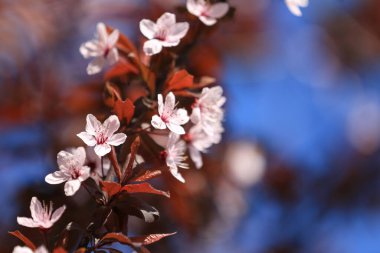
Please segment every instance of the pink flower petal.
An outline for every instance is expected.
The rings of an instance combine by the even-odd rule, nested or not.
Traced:
[[[149,39],[153,39],[155,35],[156,29],[156,25],[153,21],[146,19],[144,19],[140,21],[139,25],[141,33],[147,38]]]
[[[105,128],[105,134],[104,132],[105,137],[109,138],[110,137],[119,129],[120,125],[120,123],[118,118],[116,115],[112,115],[106,119],[103,124],[104,130]]]
[[[95,135],[96,131],[100,128],[101,124],[93,114],[88,114],[86,117],[86,126],[85,128],[86,132],[92,135]]]
[[[214,25],[217,21],[217,19],[209,17],[204,16],[200,16],[199,18],[205,25],[210,26]]]
[[[222,17],[227,13],[229,9],[229,5],[226,3],[216,3],[212,5],[211,6],[207,12],[207,15],[212,18],[218,19]]]
[[[106,27],[104,23],[98,23],[97,26],[97,34],[100,41],[105,45],[106,45],[107,41],[108,34],[106,30]]]
[[[43,211],[44,211],[41,203],[36,197],[32,197],[30,205],[30,209],[32,218],[34,221],[38,220],[38,218]]]
[[[200,169],[203,165],[202,155],[201,154],[194,146],[190,145],[188,149],[189,150],[189,154],[191,159],[194,163],[197,169]]]
[[[84,58],[97,57],[102,55],[101,52],[101,50],[99,46],[98,41],[92,40],[87,42],[86,42],[81,45],[79,50],[82,55]]]
[[[21,247],[22,246],[17,246],[13,249],[12,253],[35,253],[38,251],[33,252],[33,250],[32,250],[28,247],[25,246]],[[38,252],[41,253],[45,253],[43,252]]]
[[[143,48],[144,53],[149,56],[154,55],[160,53],[162,49],[162,45],[160,41],[156,39],[152,39],[145,42]]]
[[[109,47],[113,47],[117,42],[119,38],[119,30],[115,29],[109,36],[108,39],[108,45]]]
[[[170,130],[175,133],[180,135],[185,134],[185,131],[183,127],[179,125],[171,123],[172,122],[170,122],[166,124],[169,129]]]
[[[192,14],[196,16],[200,16],[203,8],[204,7],[195,0],[188,0],[186,4],[187,10]]]
[[[107,60],[109,65],[113,65],[118,62],[119,58],[119,56],[118,52],[116,48],[112,48],[108,54],[107,56]]]
[[[99,56],[93,59],[88,65],[86,70],[88,75],[91,75],[99,73],[101,71],[105,64],[105,58],[103,56]]]
[[[170,167],[169,170],[174,177],[178,180],[183,183],[185,183],[185,180],[182,175],[178,172],[178,168],[176,167]]]
[[[158,94],[157,98],[158,104],[158,109],[159,115],[162,115],[164,108],[163,98],[162,94]]]
[[[79,189],[81,184],[79,180],[75,179],[74,180],[70,180],[65,183],[64,190],[66,196],[71,196],[75,194]]]
[[[84,181],[88,178],[90,177],[90,167],[86,166],[82,166],[84,167],[81,167],[81,171],[80,172],[81,174],[78,178],[78,179],[80,182]]]
[[[163,114],[170,115],[174,109],[175,105],[175,97],[173,93],[174,92],[169,92],[165,98],[164,108],[163,110]]]
[[[176,22],[176,18],[175,14],[174,14],[167,12],[166,12],[159,18],[157,20],[156,24],[161,28],[168,28],[175,24]]]
[[[151,123],[154,128],[159,129],[165,129],[166,127],[166,125],[158,115],[154,115],[152,118]]]
[[[52,215],[51,220],[50,218],[51,223],[54,223],[59,220],[59,219],[62,215],[64,212],[66,208],[66,207],[64,204],[63,206],[55,210]]]
[[[48,174],[45,178],[45,182],[49,183],[50,184],[60,184],[70,179],[70,177],[62,172],[63,171],[56,171],[56,172]]]
[[[127,137],[124,133],[118,133],[111,136],[112,137],[107,140],[107,143],[114,146],[118,146],[124,143]]]
[[[33,219],[24,217],[17,217],[17,223],[20,225],[33,228],[38,227],[39,227],[39,224],[34,221]]]
[[[187,33],[189,29],[189,23],[185,22],[179,22],[181,23],[176,23],[176,24],[172,26],[168,35],[168,40],[171,41],[178,41],[184,37]]]
[[[170,123],[175,123],[173,124],[181,125],[185,124],[189,121],[189,117],[186,110],[182,108],[178,109],[177,109],[175,113],[170,119]]]
[[[93,146],[97,144],[95,137],[92,135],[86,132],[82,132],[76,135],[78,136],[78,137],[82,139],[85,143],[85,144],[89,146]]]
[[[97,155],[101,157],[102,156],[106,155],[107,154],[111,151],[111,147],[110,145],[105,143],[106,144],[96,145],[94,149],[94,150]]]

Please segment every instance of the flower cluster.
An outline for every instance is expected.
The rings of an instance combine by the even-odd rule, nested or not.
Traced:
[[[309,2],[309,0],[285,0],[285,2],[288,8],[292,14],[299,17],[300,16],[302,16],[301,7],[304,8],[308,6]]]
[[[107,251],[111,248],[102,248],[114,242],[123,242],[137,252],[148,252],[145,246],[171,234],[152,234],[144,237],[130,238],[126,235],[126,221],[131,214],[148,222],[154,222],[158,217],[158,211],[134,194],[154,194],[169,197],[169,193],[155,188],[147,181],[162,174],[170,174],[180,182],[185,183],[185,178],[179,169],[201,168],[203,164],[202,155],[214,144],[219,143],[224,130],[222,124],[224,116],[223,106],[226,100],[221,86],[206,87],[212,83],[200,83],[181,66],[176,66],[176,61],[181,53],[181,44],[193,40],[201,33],[188,34],[194,21],[203,29],[216,24],[218,20],[225,16],[230,7],[226,2],[212,4],[203,0],[187,0],[188,21],[178,22],[175,14],[167,12],[161,15],[155,23],[147,18],[140,21],[139,26],[141,33],[148,39],[142,44],[142,54],[128,38],[117,30],[98,22],[95,38],[80,45],[80,53],[86,58],[94,58],[86,68],[89,75],[99,73],[107,64],[110,69],[105,73],[105,103],[113,113],[96,117],[92,114],[87,115],[85,129],[77,134],[78,140],[86,145],[59,151],[57,155],[57,169],[44,177],[47,183],[61,188],[66,196],[74,197],[80,189],[86,190],[97,207],[94,213],[97,217],[89,223],[80,240],[73,243],[74,247],[83,249],[91,245],[90,251]],[[66,209],[65,204],[53,212],[52,201],[49,206],[33,197],[30,204],[31,218],[17,217],[18,224],[28,227],[39,229],[46,237],[52,226],[59,220]],[[17,231],[12,233],[25,243],[26,247],[15,246],[14,252],[49,252],[51,244],[45,237],[44,246],[37,247],[27,238]],[[73,223],[69,223],[58,241],[54,243],[56,249],[68,250],[68,235]],[[124,90],[131,83],[137,83],[145,92],[137,95]],[[148,57],[177,46],[175,52],[161,54],[162,61],[157,61],[156,57]],[[97,119],[104,119],[103,123]],[[190,155],[192,164],[188,159]]]

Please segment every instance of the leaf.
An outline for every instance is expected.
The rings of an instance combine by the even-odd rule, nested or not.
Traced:
[[[136,243],[142,243],[142,245],[148,245],[156,242],[166,237],[171,236],[177,233],[178,232],[172,232],[174,233],[158,234],[153,234],[145,236],[131,237],[130,240]]]
[[[76,253],[86,253],[87,249],[82,247],[82,248],[77,249],[75,252]]]
[[[146,181],[150,179],[154,178],[162,174],[162,171],[160,170],[147,170],[142,174],[138,175],[134,177],[132,181],[135,182],[141,182]]]
[[[107,233],[106,235],[102,237],[100,241],[99,240],[98,245],[102,245],[107,244],[111,242],[118,242],[122,244],[126,244],[134,247],[134,245],[133,243],[128,237],[121,233]]]
[[[135,107],[133,103],[130,99],[127,98],[125,101],[120,100],[116,100],[114,104],[113,109],[114,112],[118,117],[121,122],[125,117],[127,124],[129,124],[133,117],[135,109]]]
[[[140,63],[139,67],[142,78],[146,83],[152,95],[156,94],[155,93],[155,83],[156,77],[154,73],[146,66],[142,63]]]
[[[52,253],[67,253],[67,251],[61,247],[57,247],[59,248],[55,248]],[[76,250],[78,251],[75,251],[75,253],[83,253],[86,251],[81,250],[83,251]]]
[[[25,236],[18,230],[11,232],[8,233],[16,237],[22,241],[25,245],[34,251],[36,250],[36,246]]]
[[[100,181],[100,185],[102,190],[103,191],[107,193],[109,199],[110,199],[115,195],[121,191],[121,185],[117,183],[109,181]]]
[[[138,74],[139,71],[138,68],[131,63],[122,58],[121,58],[118,63],[115,64],[110,70],[105,73],[104,78],[106,80],[110,80],[110,79],[118,77],[129,74],[130,73],[134,74]]]
[[[116,101],[118,100],[122,100],[122,97],[121,97],[119,88],[115,85],[109,82],[106,82],[105,89],[106,93],[107,91],[107,96],[105,99],[105,104],[109,107],[114,107]]]
[[[194,83],[193,82],[194,77],[187,72],[187,71],[183,69],[176,72],[173,75],[169,80],[166,85],[166,87],[165,91],[168,92],[172,90],[183,90],[183,89],[192,87]]]
[[[151,184],[147,183],[141,183],[139,184],[131,184],[123,186],[121,190],[123,191],[127,191],[129,193],[145,193],[161,195],[166,197],[170,198],[170,193],[168,192],[162,191],[154,188]]]
[[[150,223],[154,222],[154,221],[158,220],[159,216],[159,213],[157,209],[143,201],[143,200],[133,197],[125,192],[125,194],[121,194],[117,199],[113,200],[112,204],[114,208],[116,208],[125,213],[129,215],[135,216],[139,218],[144,219],[145,222]]]
[[[209,85],[215,83],[216,79],[212,77],[206,76],[202,76],[196,84],[195,82],[195,86],[198,88],[204,87]]]
[[[130,157],[128,163],[126,167],[123,171],[124,175],[123,176],[122,184],[126,183],[131,174],[132,174],[133,166],[138,149],[140,145],[141,141],[139,136],[137,136],[131,145],[130,150],[131,148]]]

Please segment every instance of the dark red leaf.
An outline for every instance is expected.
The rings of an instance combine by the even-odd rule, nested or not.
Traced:
[[[102,238],[99,242],[101,245],[105,242],[111,241],[114,242],[116,241],[120,243],[125,244],[132,246],[133,246],[133,243],[128,237],[121,233],[109,233],[102,237]]]
[[[127,191],[129,193],[147,193],[161,195],[169,198],[170,197],[170,193],[156,189],[151,185],[148,183],[140,183],[138,184],[131,184],[123,186],[121,190],[123,191]]]
[[[135,66],[131,63],[121,58],[118,63],[113,66],[110,70],[106,72],[104,78],[105,80],[109,80],[113,78],[118,77],[129,74],[130,73],[137,74],[139,71],[136,66]]]
[[[186,70],[183,69],[176,72],[173,75],[169,80],[166,85],[166,87],[165,91],[167,92],[173,90],[181,90],[183,89],[192,87],[194,83],[193,82],[193,76],[189,74]]]
[[[128,125],[134,115],[135,107],[133,103],[130,99],[127,98],[125,101],[120,100],[116,100],[114,105],[113,108],[114,113],[117,115],[120,121],[125,118],[127,122]]]
[[[162,174],[162,171],[160,170],[148,170],[143,173],[145,174],[139,175],[132,180],[135,182],[141,182],[146,181],[150,179],[154,178]]]
[[[105,104],[110,107],[114,107],[115,103],[115,101],[120,100],[122,100],[120,93],[120,91],[118,87],[113,84],[109,82],[107,82],[105,86],[105,90],[107,94],[105,100]]]
[[[27,237],[23,235],[20,231],[16,230],[17,231],[10,232],[8,233],[16,237],[22,241],[25,245],[34,251],[36,250],[36,247]]]
[[[151,94],[155,94],[155,83],[156,77],[154,73],[146,66],[142,63],[141,62],[139,66],[140,68],[140,72],[144,81],[145,81],[151,93]]]
[[[144,245],[148,245],[156,242],[166,237],[176,234],[176,232],[172,233],[162,234],[153,234],[145,236],[133,237],[132,237],[129,239],[135,243],[141,243]]]
[[[102,190],[107,193],[108,197],[111,198],[116,194],[121,191],[121,185],[117,183],[108,181],[100,181],[100,185]]]
[[[67,253],[67,251],[61,247],[55,249],[54,248],[53,253]],[[80,250],[82,251],[78,250],[74,252],[77,253],[83,253],[86,251]]]

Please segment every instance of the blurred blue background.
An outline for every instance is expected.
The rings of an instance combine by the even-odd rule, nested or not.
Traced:
[[[229,146],[247,143],[261,151],[250,155],[260,155],[265,161],[264,172],[251,182],[241,186],[238,180],[220,179],[214,194],[218,215],[193,238],[181,233],[168,245],[175,252],[279,252],[380,253],[380,166],[380,2],[375,0],[338,1],[332,0],[310,0],[310,5],[303,10],[303,17],[294,17],[281,0],[231,1],[231,5],[236,6],[235,19],[222,21],[205,43],[212,48],[219,65],[210,70],[224,87],[227,98],[224,142],[218,152],[227,152]],[[164,10],[172,10],[183,1],[108,1],[106,9],[104,1],[68,1],[64,3],[40,0],[32,7],[28,1],[4,1],[0,28],[6,39],[0,43],[0,78],[1,86],[0,135],[0,182],[3,192],[0,196],[1,212],[0,225],[4,228],[2,238],[7,238],[6,231],[15,229],[15,217],[28,207],[15,199],[27,200],[19,192],[37,188],[36,193],[48,195],[49,188],[44,186],[43,177],[55,167],[55,153],[66,145],[80,145],[73,134],[84,126],[83,115],[96,107],[88,94],[88,104],[82,107],[69,95],[68,88],[90,93],[98,89],[92,84],[101,81],[100,77],[86,77],[85,72],[86,62],[78,52],[79,44],[92,36],[96,22],[101,20],[118,28],[137,42],[140,37],[136,25],[138,20]],[[224,168],[226,175],[238,168]],[[22,8],[29,9],[30,14],[26,15]],[[41,17],[48,9],[50,14]],[[251,171],[259,169],[252,165]],[[218,191],[224,192],[221,198]]]

